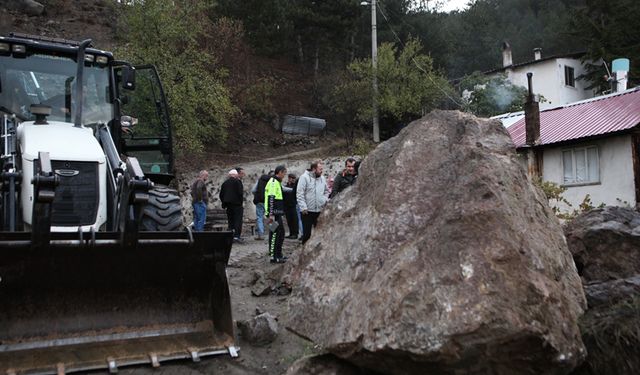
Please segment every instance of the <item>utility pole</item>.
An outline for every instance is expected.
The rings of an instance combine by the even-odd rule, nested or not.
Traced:
[[[373,139],[376,144],[380,142],[379,126],[378,109],[378,93],[377,70],[377,38],[376,5],[376,0],[371,0],[371,4],[372,42],[372,60],[373,82],[372,81],[373,89]]]

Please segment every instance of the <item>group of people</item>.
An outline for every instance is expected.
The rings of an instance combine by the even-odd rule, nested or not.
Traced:
[[[234,231],[234,242],[244,242],[241,236],[242,232],[243,216],[244,188],[242,181],[245,174],[243,168],[236,167],[228,172],[228,177],[223,183],[220,190],[219,197],[222,207],[226,211],[229,230]],[[193,231],[203,231],[206,220],[206,209],[208,202],[208,195],[206,185],[209,175],[208,171],[202,170],[191,186],[191,193],[194,219],[193,226]]]
[[[285,237],[284,218],[289,229],[289,234],[287,238],[300,240],[304,244],[311,238],[312,230],[317,224],[320,213],[329,200],[357,181],[358,163],[355,158],[348,158],[345,162],[345,167],[334,179],[331,188],[323,174],[324,163],[320,160],[312,162],[310,166],[299,178],[294,174],[288,174],[285,165],[279,165],[272,171],[259,177],[251,190],[256,208],[256,240],[263,240],[267,230],[270,261],[274,263],[285,263],[287,258],[282,252],[282,247]],[[219,198],[227,214],[229,230],[234,231],[234,241],[242,243],[243,195],[242,179],[244,175],[243,168],[237,167],[228,172],[228,177],[221,186]],[[207,197],[205,183],[209,173],[202,170],[192,186],[192,195],[194,214],[194,231],[203,230],[206,213]]]

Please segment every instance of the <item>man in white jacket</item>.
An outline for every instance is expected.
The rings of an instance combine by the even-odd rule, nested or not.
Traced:
[[[302,217],[303,234],[302,239],[303,244],[311,237],[312,227],[316,226],[319,214],[327,202],[329,192],[325,177],[322,175],[323,167],[322,160],[312,162],[309,168],[299,179],[297,190],[297,201]]]

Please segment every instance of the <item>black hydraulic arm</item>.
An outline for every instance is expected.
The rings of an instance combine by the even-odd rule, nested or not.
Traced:
[[[115,177],[118,173],[122,173],[123,171],[124,162],[121,161],[118,151],[114,143],[113,138],[110,132],[108,127],[105,125],[101,125],[98,130],[98,138],[102,146],[106,156],[108,160],[109,166]]]
[[[15,231],[17,226],[16,218],[17,202],[17,189],[21,176],[16,167],[16,116],[10,117],[4,113],[2,116],[2,127],[0,130],[0,136],[2,139],[1,145],[4,146],[2,152],[2,170],[1,174],[2,182],[2,217],[2,231]],[[4,107],[0,107],[0,110],[4,111]]]
[[[31,181],[34,187],[33,196],[32,223],[31,241],[34,248],[43,248],[49,244],[51,229],[51,208],[55,195],[55,187],[59,184],[59,179],[53,172],[50,159],[48,152],[39,152],[36,164],[38,172]]]
[[[138,161],[135,157],[129,157],[126,162],[125,183],[125,187],[122,193],[120,208],[120,229],[122,237],[122,243],[127,247],[136,247],[139,235],[139,225],[141,220],[143,207],[148,201],[149,197],[148,192],[153,186],[153,183],[147,178],[144,175]]]

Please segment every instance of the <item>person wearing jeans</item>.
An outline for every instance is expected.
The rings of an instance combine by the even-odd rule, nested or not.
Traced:
[[[265,230],[264,225],[264,218],[265,212],[264,203],[259,203],[257,204],[256,205],[256,235],[255,239],[258,240],[263,240],[264,238],[264,234]]]
[[[194,223],[193,228],[194,231],[203,231],[206,220],[206,212],[208,200],[208,195],[206,187],[206,182],[208,178],[208,171],[203,170],[199,172],[198,177],[191,186],[191,195],[192,199]]]
[[[274,172],[273,170],[266,174],[262,175],[256,182],[253,187],[251,191],[254,196],[253,202],[256,207],[256,231],[257,231],[255,239],[258,240],[263,240],[265,231],[264,224],[265,209],[264,202],[265,198],[264,196],[265,188],[267,183],[273,174]]]

